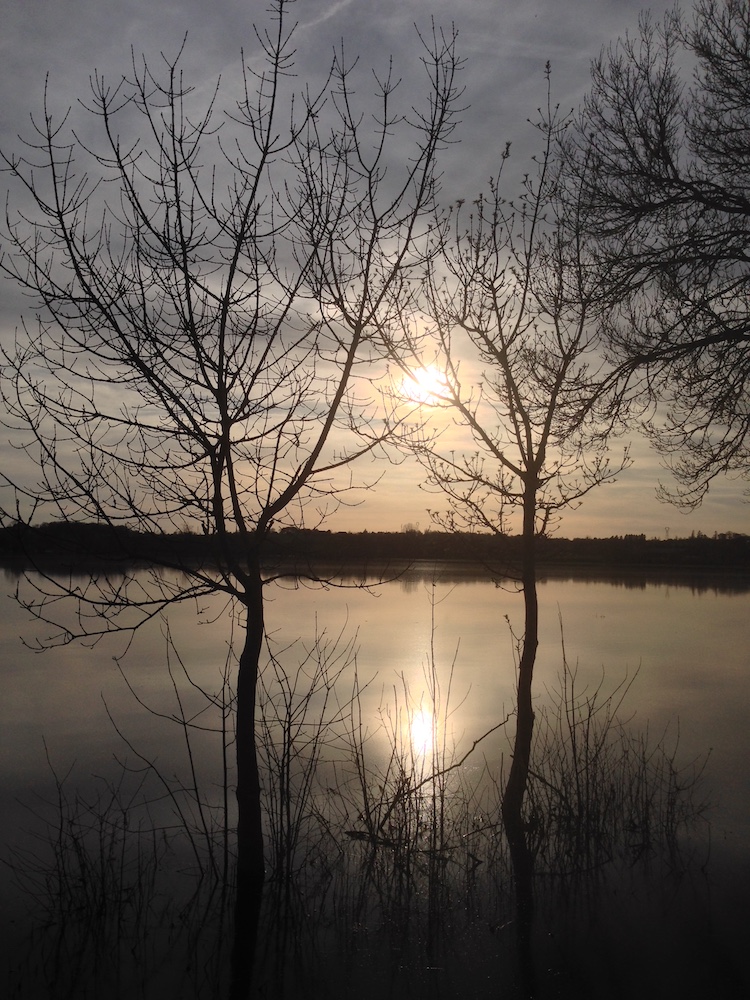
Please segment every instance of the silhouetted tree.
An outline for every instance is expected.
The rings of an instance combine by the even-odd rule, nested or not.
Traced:
[[[573,199],[584,201],[580,216],[592,262],[602,282],[602,336],[619,367],[616,397],[627,415],[646,405],[646,425],[674,471],[678,489],[663,495],[689,507],[699,504],[717,473],[750,471],[750,326],[748,268],[750,222],[750,6],[743,0],[699,0],[689,24],[676,7],[660,24],[644,13],[636,37],[627,36],[605,50],[594,64],[592,87],[574,127],[567,131],[561,143]]]
[[[236,729],[239,881],[259,885],[264,873],[259,777],[254,739],[256,688],[265,635],[262,542],[274,525],[319,523],[353,485],[339,471],[383,439],[379,430],[364,442],[349,432],[373,416],[367,379],[360,389],[357,366],[378,356],[377,334],[414,269],[423,267],[432,250],[437,153],[455,127],[457,63],[454,34],[417,37],[427,82],[424,107],[403,108],[391,75],[379,79],[370,113],[355,102],[344,49],[334,55],[322,88],[295,90],[289,0],[275,0],[267,26],[256,29],[255,50],[229,108],[219,113],[220,86],[205,100],[182,79],[181,52],[155,67],[133,57],[132,74],[112,82],[95,72],[85,117],[53,116],[51,89],[21,152],[2,152],[17,206],[7,212],[4,270],[35,303],[12,348],[3,353],[2,392],[12,434],[36,470],[31,477],[5,475],[5,521],[55,516],[164,533],[197,527],[217,539],[218,570],[185,565],[186,576],[154,573],[147,589],[142,577],[67,584],[50,580],[31,605],[38,617],[51,622],[61,593],[77,599],[81,635],[138,625],[174,602],[220,591],[242,607],[245,638],[238,656]],[[70,629],[57,633],[57,642],[74,638]]]
[[[517,673],[516,729],[510,770],[503,794],[502,815],[509,842],[515,880],[522,950],[527,948],[532,909],[533,858],[524,811],[533,731],[532,684],[538,643],[537,540],[548,532],[560,510],[574,506],[596,485],[611,479],[627,462],[627,455],[612,468],[606,457],[606,442],[596,427],[591,436],[579,416],[596,392],[602,375],[596,352],[596,331],[590,326],[590,309],[595,293],[582,260],[580,242],[569,238],[557,213],[554,147],[566,123],[549,105],[537,124],[544,141],[543,151],[517,202],[506,201],[502,193],[502,169],[466,213],[460,202],[443,257],[428,263],[425,281],[427,315],[411,319],[414,366],[433,365],[443,374],[427,403],[435,419],[410,435],[407,442],[427,472],[427,486],[448,497],[448,513],[431,512],[434,521],[451,530],[519,531],[521,537],[519,578],[524,600],[524,627]],[[456,423],[470,434],[474,447],[470,452],[453,436]]]

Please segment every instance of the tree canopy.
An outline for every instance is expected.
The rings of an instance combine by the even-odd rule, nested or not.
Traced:
[[[676,7],[658,24],[648,13],[641,16],[638,33],[613,43],[594,63],[591,89],[575,125],[567,131],[561,143],[570,196],[579,204],[592,267],[601,279],[601,330],[618,370],[616,400],[627,414],[638,413],[674,471],[679,487],[668,496],[689,507],[700,503],[715,476],[723,472],[750,474],[750,331],[748,249],[750,242],[750,7],[742,0],[699,0],[689,23]]]

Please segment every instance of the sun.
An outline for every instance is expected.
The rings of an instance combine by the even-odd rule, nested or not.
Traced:
[[[435,365],[426,365],[404,377],[402,385],[403,396],[412,402],[428,404],[436,404],[444,400],[448,387],[448,383],[445,374]]]
[[[409,726],[412,748],[416,757],[425,756],[433,750],[433,716],[428,710],[421,708],[412,715]]]

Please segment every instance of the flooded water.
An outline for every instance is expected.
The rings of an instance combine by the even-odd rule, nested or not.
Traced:
[[[381,794],[397,755],[418,769],[440,749],[442,761],[459,761],[479,741],[459,770],[466,783],[490,774],[489,784],[471,786],[486,826],[492,808],[488,791],[509,755],[517,642],[522,630],[521,597],[507,586],[445,566],[424,565],[385,585],[320,587],[275,584],[269,588],[268,630],[278,675],[268,667],[265,693],[268,745],[277,747],[283,712],[297,720],[297,741],[310,740],[320,717],[326,722],[326,744],[316,758],[310,814],[326,815],[328,840],[335,820],[350,838],[362,822],[344,785],[354,774],[348,752],[357,733],[366,749],[367,767],[381,775]],[[61,782],[88,805],[121,778],[120,762],[128,760],[130,790],[134,770],[155,764],[160,775],[199,785],[210,808],[221,814],[225,745],[231,786],[231,685],[231,620],[220,601],[174,607],[167,621],[152,621],[128,645],[122,636],[106,636],[90,649],[77,643],[37,653],[23,646],[43,633],[10,597],[2,597],[0,642],[2,759],[0,765],[4,847],[26,846],[40,814],[50,815]],[[680,584],[638,580],[615,584],[603,580],[549,579],[540,584],[541,634],[535,681],[538,719],[556,708],[564,685],[580,705],[602,704],[608,694],[629,686],[618,717],[649,746],[661,745],[687,776],[694,761],[703,769],[699,797],[710,801],[710,849],[721,870],[731,862],[738,884],[745,884],[750,870],[750,655],[747,588],[727,581]],[[389,986],[372,992],[372,996],[500,996],[492,967],[503,913],[489,913],[507,888],[498,877],[482,898],[480,927],[453,933],[463,973],[436,979],[427,953],[407,951],[389,966]],[[361,985],[382,957],[383,941],[359,914],[356,948],[347,927],[348,959],[343,965],[335,918],[330,916],[324,934],[312,947],[324,995],[351,995],[353,975]],[[3,868],[3,917],[11,922],[14,949],[24,937],[38,899],[24,916],[22,894]],[[193,772],[186,778],[185,730],[169,719],[178,715],[191,723]],[[610,993],[600,985],[591,995],[631,996],[616,980]],[[150,818],[175,808],[153,795]],[[123,986],[122,996],[150,996],[144,984]],[[296,995],[309,972],[287,982],[286,995]],[[464,872],[489,861],[467,851]],[[299,934],[288,961],[301,962]],[[162,987],[159,996],[191,996]],[[377,908],[380,934],[384,921],[382,897]],[[461,993],[465,978],[471,969],[471,992]],[[321,870],[322,847],[309,869]],[[642,933],[654,917],[639,918]],[[317,690],[305,700],[314,676]],[[644,984],[635,995],[652,995]],[[6,594],[16,583],[6,576]],[[577,979],[577,995],[588,995]]]

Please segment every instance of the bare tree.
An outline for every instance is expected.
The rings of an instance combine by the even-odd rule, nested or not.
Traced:
[[[582,217],[592,261],[602,281],[603,337],[620,369],[616,394],[627,416],[645,404],[646,425],[673,469],[678,487],[664,495],[690,508],[700,503],[717,473],[750,473],[750,349],[748,246],[750,238],[750,9],[742,0],[698,0],[690,25],[676,7],[660,24],[644,13],[636,37],[627,36],[603,52],[593,65],[591,89],[574,128],[567,131],[562,146],[573,197],[584,199]],[[667,406],[663,416],[653,408],[658,402]]]
[[[534,173],[526,177],[522,196],[514,203],[503,198],[502,170],[466,214],[463,203],[458,204],[452,236],[441,259],[429,262],[424,286],[429,314],[419,318],[425,333],[413,336],[413,366],[435,366],[441,374],[427,401],[435,417],[409,436],[408,443],[426,470],[428,487],[449,498],[448,512],[430,512],[434,520],[448,529],[487,530],[501,534],[514,530],[522,535],[522,561],[517,570],[524,601],[524,627],[517,670],[516,727],[512,763],[503,794],[502,813],[514,870],[521,936],[527,935],[531,920],[533,857],[524,810],[533,732],[532,683],[538,643],[537,540],[553,527],[561,510],[576,506],[595,485],[611,480],[629,459],[609,465],[605,440],[597,428],[591,435],[580,418],[603,376],[589,313],[595,296],[584,266],[580,238],[569,240],[557,210],[554,146],[566,124],[550,106],[537,124],[545,143]],[[469,451],[464,444],[467,431],[474,445]]]
[[[218,566],[180,565],[186,576],[155,573],[147,590],[142,576],[70,585],[50,582],[31,610],[51,622],[61,593],[78,600],[80,629],[58,632],[57,641],[137,625],[177,601],[220,591],[244,610],[244,642],[238,655],[236,728],[239,882],[259,885],[264,873],[259,778],[254,738],[256,688],[265,635],[263,541],[274,526],[320,521],[353,487],[342,471],[358,455],[379,446],[383,430],[361,440],[350,431],[374,418],[368,379],[358,380],[359,366],[378,356],[377,334],[410,276],[432,253],[437,153],[453,132],[457,108],[455,34],[419,36],[427,81],[424,107],[404,108],[391,75],[378,79],[370,115],[356,105],[344,50],[335,53],[321,89],[295,91],[289,0],[275,0],[267,26],[256,29],[256,57],[246,61],[238,96],[221,115],[219,85],[204,104],[182,78],[181,53],[156,67],[133,58],[132,73],[114,82],[95,72],[85,115],[53,117],[50,94],[21,153],[2,153],[19,207],[7,210],[3,272],[31,295],[34,312],[3,356],[2,395],[12,433],[35,469],[35,477],[3,476],[12,497],[3,519],[57,518],[127,526],[154,537],[196,528],[215,539]],[[167,566],[179,560],[153,552]]]

